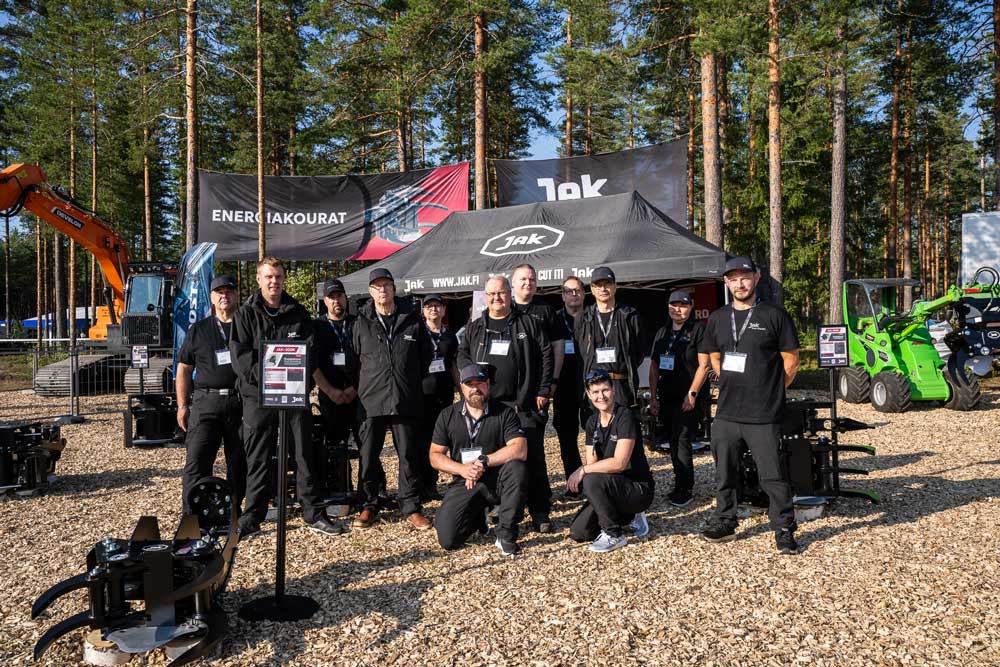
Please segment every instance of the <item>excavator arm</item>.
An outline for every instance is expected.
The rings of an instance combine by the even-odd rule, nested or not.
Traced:
[[[128,274],[129,263],[126,243],[96,215],[75,202],[64,192],[46,182],[45,174],[38,165],[13,164],[0,171],[0,211],[14,216],[23,210],[28,211],[67,236],[93,254],[101,268],[109,293],[109,307],[99,309],[98,322],[90,331],[90,338],[107,338],[107,324],[118,324],[125,307],[125,284]]]

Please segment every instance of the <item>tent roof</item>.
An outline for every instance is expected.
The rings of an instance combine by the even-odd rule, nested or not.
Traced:
[[[483,289],[490,275],[511,273],[516,266],[528,262],[535,267],[540,287],[559,286],[565,278],[576,275],[587,281],[593,269],[604,264],[614,269],[618,283],[627,283],[721,277],[726,259],[726,252],[691,233],[647,202],[640,194],[635,192],[586,199],[537,203],[468,212],[455,212],[419,239],[377,263],[341,278],[349,295],[367,293],[368,275],[373,268],[387,268],[392,272],[401,293],[457,293]]]

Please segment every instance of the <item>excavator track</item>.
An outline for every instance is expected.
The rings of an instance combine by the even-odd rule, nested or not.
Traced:
[[[80,395],[89,395],[122,392],[127,364],[124,355],[118,354],[78,354],[76,368],[78,391]],[[72,357],[38,368],[33,381],[33,389],[39,396],[66,396],[70,395],[73,368]]]
[[[142,381],[140,386],[140,370],[132,368],[128,369],[124,377],[124,385],[125,393],[129,395],[144,393],[168,393],[173,392],[174,388],[172,373],[172,357],[149,357],[149,368],[142,370]]]

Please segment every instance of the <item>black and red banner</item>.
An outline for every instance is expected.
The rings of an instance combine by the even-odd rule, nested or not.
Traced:
[[[567,158],[520,161],[493,159],[497,180],[498,202],[500,207],[539,202],[592,198],[635,191],[678,224],[686,226],[687,188],[686,180],[687,164],[687,140],[684,138],[630,150]]]
[[[284,259],[302,260],[381,259],[419,238],[454,211],[468,211],[469,187],[469,166],[468,162],[431,169],[369,175],[318,176],[266,176],[265,183],[267,253]],[[199,170],[199,204],[198,241],[218,243],[216,258],[224,260],[256,260],[258,246],[257,179],[255,175],[230,174]]]

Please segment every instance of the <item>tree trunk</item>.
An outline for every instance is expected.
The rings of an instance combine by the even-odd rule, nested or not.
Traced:
[[[845,64],[847,55],[846,50],[843,45],[834,70],[832,171],[831,188],[830,267],[829,298],[829,323],[839,324],[843,322],[843,314],[841,294],[845,273],[846,207],[846,117],[847,83]],[[840,45],[845,44],[845,26],[840,26],[837,31],[837,40]]]
[[[186,186],[185,247],[189,250],[197,241],[198,182],[197,175],[198,152],[197,147],[197,81],[196,60],[197,38],[197,0],[186,0],[185,90],[186,122],[187,137],[186,146]],[[258,167],[259,175],[263,173],[260,159],[258,159]]]
[[[53,235],[52,269],[53,311],[55,319],[55,336],[60,339],[65,337],[65,302],[64,298],[65,294],[64,274],[63,269],[62,234],[56,231]]]
[[[905,61],[904,80],[904,99],[900,102],[903,109],[903,170],[904,192],[903,237],[902,245],[903,261],[903,278],[913,278],[912,263],[912,227],[913,223],[912,210],[913,201],[912,184],[912,155],[911,144],[912,122],[912,50],[907,46]],[[904,310],[909,310],[912,300],[912,287],[903,287],[903,304]],[[909,44],[912,31],[912,24],[908,24],[907,33],[907,44]]]
[[[43,296],[45,284],[43,276],[43,251],[42,222],[39,218],[36,223],[36,323],[37,327],[36,331],[38,348],[40,349],[42,340],[42,321],[44,313],[44,300]]]
[[[992,7],[993,39],[993,123],[994,153],[994,185],[993,194],[994,208],[1000,209],[1000,0],[993,0]]]
[[[691,232],[695,232],[695,182],[696,142],[695,136],[696,116],[696,79],[695,66],[696,62],[694,56],[689,51],[688,104],[688,131],[687,154],[687,214],[688,228]]]
[[[258,261],[267,256],[266,245],[266,211],[264,177],[264,100],[262,26],[262,0],[256,0],[255,27],[256,55],[256,116],[257,150],[258,228]]]
[[[474,160],[475,178],[475,200],[476,210],[486,209],[487,192],[487,148],[488,144],[487,89],[487,79],[485,67],[485,56],[488,47],[487,43],[486,22],[484,13],[477,13],[474,19],[474,28],[475,32],[474,43],[475,59],[474,82],[474,96],[475,156]]]
[[[931,269],[931,240],[930,227],[932,218],[930,201],[931,195],[931,174],[930,143],[929,138],[925,138],[924,163],[923,200],[920,223],[922,235],[922,250],[921,273],[923,280],[924,294],[928,295],[932,292],[930,280]]]
[[[900,76],[902,53],[902,35],[901,28],[897,20],[896,33],[896,45],[892,69],[893,83],[891,107],[892,111],[891,130],[890,186],[889,203],[890,226],[886,238],[886,276],[894,279],[897,275],[897,243],[899,219],[898,202],[899,143],[900,125]],[[903,0],[899,0],[897,6],[901,13]]]
[[[946,164],[944,173],[942,222],[943,226],[943,242],[941,250],[942,285],[943,289],[948,287],[951,281],[950,266],[951,240],[950,209],[950,169]]]
[[[572,94],[569,86],[570,80],[567,74],[564,84],[566,87],[566,113],[564,145],[564,157],[570,157],[573,155],[572,134],[573,113],[572,98]],[[572,7],[567,7],[566,32],[566,44],[568,48],[572,48]]]
[[[770,275],[780,285],[783,281],[783,241],[782,218],[781,148],[780,102],[780,55],[779,48],[780,30],[778,0],[768,0],[768,24],[769,28],[768,59],[768,77],[769,81],[768,104],[769,199],[770,219],[770,236],[769,253]],[[783,300],[782,293],[784,289],[778,288],[777,293],[779,305]]]
[[[980,209],[983,213],[987,210],[986,206],[985,163],[985,156],[981,154],[980,159]]]
[[[67,308],[69,313],[67,331],[71,347],[75,347],[76,339],[76,243],[70,237],[69,241],[67,287]],[[70,178],[69,182],[70,196],[75,199],[77,188],[77,156],[76,133],[76,107],[75,103],[76,95],[74,76],[71,71],[70,82],[70,94],[71,98],[70,109]]]
[[[593,151],[592,144],[592,104],[589,100],[586,105],[585,141],[585,155],[591,155]]]
[[[703,138],[705,239],[719,247],[723,245],[721,175],[720,171],[719,156],[718,110],[716,76],[716,57],[714,53],[706,53],[701,59],[702,118]]]
[[[143,170],[144,218],[144,256],[146,261],[153,261],[153,256],[152,196],[151,187],[151,169],[149,153],[150,147],[150,136],[149,119],[146,112],[148,91],[145,78],[142,83],[143,113],[143,150],[142,154]],[[148,67],[144,70],[148,75]]]
[[[396,135],[397,161],[399,166],[398,170],[402,173],[407,171],[408,160],[407,133],[407,113],[406,102],[401,92],[397,96],[397,110],[396,114],[397,120]],[[402,86],[401,76],[396,76],[397,85]]]

